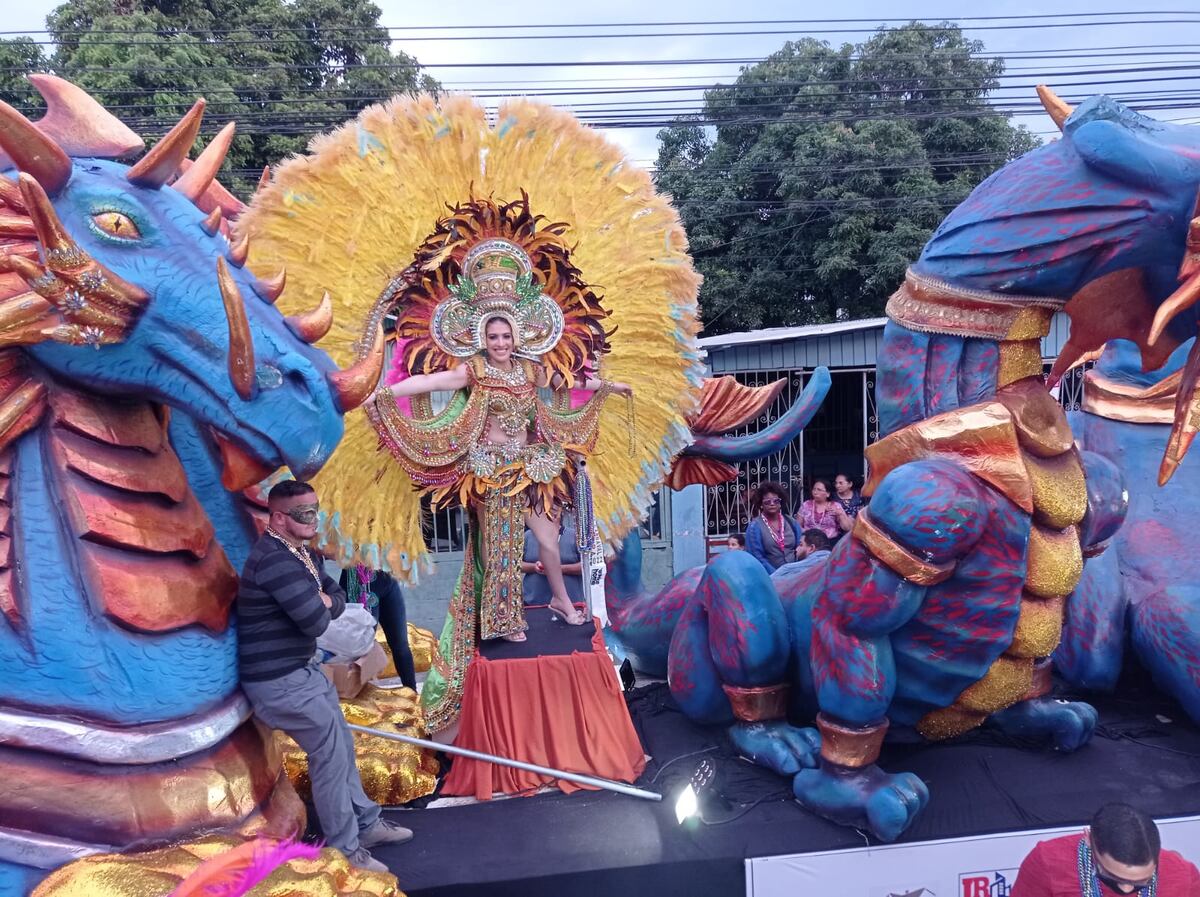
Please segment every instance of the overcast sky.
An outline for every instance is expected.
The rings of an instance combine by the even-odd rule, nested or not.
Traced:
[[[969,35],[983,41],[988,52],[1055,50],[1089,52],[1096,48],[1173,45],[1182,55],[1152,64],[1194,64],[1200,45],[1200,17],[1194,0],[1139,4],[1129,0],[1053,0],[1049,3],[1024,0],[921,0],[900,5],[880,0],[843,0],[835,5],[761,0],[669,0],[650,5],[642,0],[610,0],[603,4],[578,3],[555,5],[467,0],[442,5],[446,13],[438,17],[437,5],[387,0],[375,0],[383,12],[380,23],[391,27],[480,25],[480,31],[454,34],[506,34],[488,26],[579,23],[594,27],[552,32],[571,35],[569,39],[535,40],[439,40],[424,32],[397,32],[396,46],[430,67],[429,72],[451,89],[520,92],[562,88],[585,80],[587,87],[712,83],[736,78],[738,65],[523,66],[507,68],[455,68],[462,63],[762,58],[788,40],[810,34],[835,44],[865,40],[867,33],[850,31],[813,34],[813,29],[870,29],[886,21],[893,24],[902,17],[930,20],[961,17],[966,10],[977,17],[1135,11],[1140,4],[1190,13],[1194,23],[1106,26],[1066,25],[1012,29],[996,28],[1005,22],[963,22]],[[836,18],[869,21],[842,25],[754,25],[706,26],[707,30],[788,31],[792,33],[599,38],[587,34],[630,31],[625,27],[594,28],[597,23],[730,21]],[[1112,68],[1148,63],[1136,50],[1122,57],[1009,60],[1009,72],[1029,72],[1012,83],[1031,83],[1046,70]],[[1122,82],[1119,75],[1064,75],[1051,81],[1063,84],[1071,80],[1104,80],[1107,92],[1161,90],[1200,91],[1199,68],[1182,73],[1189,80]],[[40,30],[57,0],[6,0],[2,27],[7,32]],[[612,129],[608,132],[639,164],[650,165],[656,154],[656,128]],[[1044,135],[1053,131],[1053,124],[1043,115],[1018,117],[1017,121]],[[1200,108],[1154,112],[1155,117],[1200,122]],[[1096,88],[1063,86],[1058,91],[1069,100],[1100,91]],[[600,98],[565,95],[546,99],[561,103],[596,102]],[[644,101],[682,94],[637,94],[623,99]],[[1172,74],[1159,72],[1127,76],[1131,78],[1160,78]],[[1136,12],[1125,18],[1164,18],[1154,13]],[[537,35],[538,29],[514,29],[508,34]],[[696,30],[679,27],[641,29],[662,32]]]

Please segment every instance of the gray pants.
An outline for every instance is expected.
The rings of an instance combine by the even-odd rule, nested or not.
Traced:
[[[268,681],[242,683],[242,687],[259,719],[272,728],[281,730],[294,739],[307,754],[313,802],[327,844],[349,855],[359,847],[359,834],[371,828],[380,817],[380,807],[366,796],[356,764],[353,739],[340,708],[337,693],[329,680],[314,663],[284,676]]]

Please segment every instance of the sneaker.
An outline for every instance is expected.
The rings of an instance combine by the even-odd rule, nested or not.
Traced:
[[[412,840],[413,832],[409,829],[387,821],[380,818],[367,832],[360,833],[359,839],[361,848],[369,848],[385,844],[400,844]]]
[[[373,857],[367,849],[361,847],[347,855],[347,859],[353,866],[373,872],[388,873],[391,871],[383,863]]]

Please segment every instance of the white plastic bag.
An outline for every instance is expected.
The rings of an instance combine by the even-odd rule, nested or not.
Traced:
[[[324,633],[317,638],[317,647],[329,652],[332,656],[325,662],[334,663],[346,663],[353,662],[367,653],[375,642],[375,631],[376,621],[368,609],[359,603],[348,604],[341,615],[332,621]]]

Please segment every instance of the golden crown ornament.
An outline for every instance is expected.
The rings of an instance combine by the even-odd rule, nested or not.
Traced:
[[[461,268],[462,276],[450,286],[451,296],[438,304],[432,316],[430,332],[435,344],[448,354],[462,359],[484,350],[486,323],[495,318],[505,319],[512,329],[515,355],[536,358],[551,350],[563,334],[564,320],[562,309],[533,281],[533,266],[527,253],[514,243],[504,239],[490,238],[479,242],[466,253]]]

